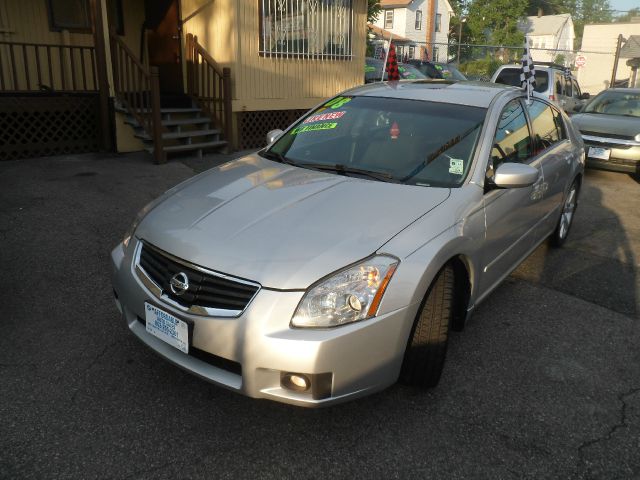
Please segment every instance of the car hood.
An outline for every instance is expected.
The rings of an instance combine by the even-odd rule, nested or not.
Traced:
[[[337,175],[284,165],[252,155],[210,170],[168,197],[153,209],[142,221],[136,231],[136,236],[176,256],[216,271],[259,282],[265,287],[281,289],[304,289],[324,276],[370,255],[405,227],[447,199],[450,190],[387,183]]]
[[[628,117],[617,115],[599,114],[582,113],[578,114],[574,114],[571,118],[572,123],[582,132],[599,133],[604,134],[623,135],[632,138],[640,132],[640,118]]]

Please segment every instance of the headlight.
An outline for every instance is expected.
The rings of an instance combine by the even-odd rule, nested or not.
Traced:
[[[337,326],[369,318],[375,316],[389,281],[397,267],[399,260],[393,257],[381,255],[364,261],[359,264],[337,272],[310,288],[305,294],[297,308],[291,322],[291,326],[298,327],[324,328]]]
[[[640,142],[640,133],[635,136],[635,141],[636,141]]]
[[[150,210],[156,206],[159,200],[157,199],[149,203],[138,212],[134,220],[130,226],[125,233],[123,240],[123,244],[126,249],[130,241],[133,236],[138,225]]]

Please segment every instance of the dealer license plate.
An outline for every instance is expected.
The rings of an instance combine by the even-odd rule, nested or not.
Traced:
[[[172,315],[146,302],[145,304],[146,331],[183,352],[188,354],[189,348],[189,341],[188,324]]]
[[[609,160],[611,152],[610,149],[606,148],[593,147],[589,147],[588,153],[588,157],[593,158],[605,160]]]

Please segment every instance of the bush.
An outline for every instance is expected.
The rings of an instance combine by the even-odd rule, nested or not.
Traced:
[[[494,72],[502,65],[502,62],[493,58],[487,57],[483,59],[474,60],[461,64],[459,70],[470,79],[485,81],[489,81]]]

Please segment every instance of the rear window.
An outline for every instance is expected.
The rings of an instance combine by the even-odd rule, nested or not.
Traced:
[[[501,70],[494,83],[499,83],[518,87],[521,86],[520,79],[520,68],[506,68]],[[536,71],[535,76],[536,84],[535,91],[539,93],[543,93],[547,91],[548,87],[548,71]]]

